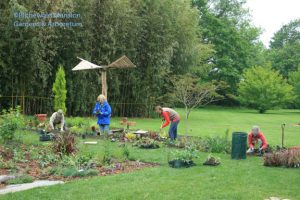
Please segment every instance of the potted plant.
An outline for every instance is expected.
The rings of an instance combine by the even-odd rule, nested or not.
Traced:
[[[203,164],[203,165],[216,166],[220,164],[221,162],[220,163],[220,158],[216,157],[212,156],[214,155],[209,154],[206,160]]]
[[[142,138],[136,142],[133,146],[138,146],[139,148],[150,149],[154,149],[159,148],[159,146],[158,142],[150,138]]]
[[[192,146],[188,146],[183,150],[175,150],[171,152],[173,160],[169,161],[169,166],[175,168],[187,168],[195,165],[195,162],[194,164],[193,159],[198,158],[198,150]]]
[[[35,115],[40,122],[44,122],[46,120],[47,114],[37,114]]]

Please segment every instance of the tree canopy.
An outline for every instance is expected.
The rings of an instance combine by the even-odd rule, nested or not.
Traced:
[[[74,0],[62,1],[56,0],[50,1],[5,0],[0,2],[0,106],[6,108],[20,104],[25,113],[32,114],[39,112],[53,112],[54,96],[52,89],[59,66],[64,66],[66,85],[66,109],[68,115],[90,115],[96,98],[101,92],[101,82],[98,71],[87,71],[73,72],[72,68],[78,63],[77,57],[81,57],[98,65],[106,65],[123,55],[128,56],[138,68],[131,70],[111,70],[107,72],[108,92],[108,100],[113,107],[114,115],[123,116],[151,116],[155,104],[172,106],[176,105],[169,95],[174,92],[172,77],[193,74],[195,78],[204,82],[223,82],[227,87],[220,88],[217,92],[225,98],[217,104],[228,105],[239,105],[235,97],[244,71],[256,65],[264,66],[268,62],[287,79],[291,71],[296,71],[299,65],[299,19],[284,26],[274,36],[269,50],[265,49],[259,39],[260,29],[251,25],[251,16],[245,6],[245,0],[100,0]],[[17,17],[16,13],[56,13],[75,14],[81,16],[77,18],[35,18]],[[62,23],[78,23],[82,26],[33,27],[16,26],[16,22],[21,23],[51,23],[55,21]]]
[[[261,114],[269,110],[275,108],[279,108],[285,105],[285,104],[294,100],[293,87],[286,82],[278,72],[273,70],[268,66],[263,67],[259,66],[255,66],[246,70],[243,75],[244,78],[239,85],[238,91],[239,95],[239,100],[245,105],[258,110]]]

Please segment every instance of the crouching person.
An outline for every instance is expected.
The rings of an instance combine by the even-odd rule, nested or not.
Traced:
[[[54,112],[50,118],[49,125],[49,131],[50,131],[54,130],[56,125],[60,124],[60,130],[62,133],[65,129],[66,131],[65,121],[63,111],[64,110],[60,109],[56,112]]]
[[[251,154],[255,152],[255,150],[258,150],[260,156],[261,155],[265,152],[265,151],[268,145],[265,137],[263,133],[260,131],[258,126],[253,126],[251,131],[248,136],[248,143],[249,149],[247,151],[248,154]]]

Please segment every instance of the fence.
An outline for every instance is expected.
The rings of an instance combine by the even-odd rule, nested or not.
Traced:
[[[0,96],[0,111],[3,109],[14,108],[19,105],[21,107],[22,113],[29,115],[35,115],[33,114],[44,113],[51,114],[53,111],[53,98],[46,97],[28,96]],[[109,102],[112,108],[113,112],[113,116],[118,117],[116,116],[137,117],[151,117],[155,116],[153,109],[154,109],[155,104],[144,103],[132,102],[134,103],[114,102]],[[68,114],[74,116],[78,115],[83,116],[91,116],[94,104],[95,103],[88,102],[87,105],[90,109],[87,109],[87,111],[77,112],[72,111],[67,108]]]
[[[53,100],[54,99],[45,97],[29,96],[0,96],[0,110],[5,109],[11,108],[15,108],[17,106],[21,106],[22,113],[30,115],[40,113],[51,113],[52,111]]]

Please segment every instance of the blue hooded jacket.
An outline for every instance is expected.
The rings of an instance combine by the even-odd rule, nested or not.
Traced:
[[[95,106],[93,110],[93,114],[97,116],[98,118],[97,124],[108,125],[110,124],[111,108],[107,101],[106,100],[102,106],[100,103],[101,102],[96,102]]]

